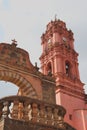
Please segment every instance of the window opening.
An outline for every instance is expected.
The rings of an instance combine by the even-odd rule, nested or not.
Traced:
[[[69,114],[69,119],[72,120],[72,114]]]
[[[51,63],[49,63],[47,67],[47,74],[48,76],[52,76],[52,70]]]
[[[65,65],[66,69],[65,67],[66,71],[66,75],[69,76],[70,71],[69,73],[70,69],[70,67],[69,63],[66,63],[66,67]]]

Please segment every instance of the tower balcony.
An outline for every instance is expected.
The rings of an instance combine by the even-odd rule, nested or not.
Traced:
[[[11,130],[12,128],[12,122],[14,122],[13,125],[16,123],[16,126],[14,126],[15,128],[20,121],[22,125],[26,124],[26,129],[27,130],[29,129],[28,126],[30,127],[29,123],[30,124],[32,124],[32,127],[39,126],[43,129],[48,128],[49,126],[50,130],[57,130],[55,129],[62,130],[67,130],[67,128],[70,128],[70,130],[74,130],[74,128],[73,128],[66,123],[64,121],[64,116],[66,112],[66,110],[61,106],[54,104],[49,104],[45,102],[39,100],[28,98],[30,97],[16,96],[11,96],[7,97],[0,99],[0,127],[4,124],[1,122],[9,122],[10,120],[10,128],[8,129],[1,129],[4,130]],[[35,129],[36,128],[32,128],[30,129]],[[21,128],[21,130],[23,129],[25,128]]]

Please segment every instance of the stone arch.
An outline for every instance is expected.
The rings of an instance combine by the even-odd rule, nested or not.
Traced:
[[[7,70],[0,70],[0,80],[8,81],[9,82],[13,83],[19,87],[19,89],[21,89],[24,96],[25,96],[33,98],[37,98],[37,96],[36,92],[32,86],[29,81],[27,81],[24,77],[17,73]]]

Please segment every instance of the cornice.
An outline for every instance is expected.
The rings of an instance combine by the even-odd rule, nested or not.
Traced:
[[[44,52],[42,54],[39,59],[41,60],[42,59],[48,56],[48,55],[52,55],[53,58],[53,54],[54,55],[58,56],[56,55],[62,55],[62,57],[71,57],[69,58],[77,61],[78,53],[74,50],[71,48],[67,48],[64,44],[58,43],[53,44],[53,42],[48,49],[47,47],[47,50]]]
[[[76,98],[78,98],[82,100],[84,100],[85,93],[80,92],[76,90],[70,89],[72,88],[67,88],[66,86],[58,85],[57,88],[56,93],[60,92],[66,94],[70,96],[72,96]]]

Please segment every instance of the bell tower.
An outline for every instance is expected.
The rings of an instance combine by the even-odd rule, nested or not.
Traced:
[[[67,111],[66,117],[65,117],[68,122],[73,125],[72,117],[75,109],[79,109],[83,107],[84,107],[84,93],[83,84],[80,79],[79,70],[78,65],[79,67],[78,58],[78,54],[75,50],[74,45],[74,40],[73,33],[72,31],[67,29],[65,22],[56,19],[53,21],[49,22],[47,26],[46,25],[46,30],[44,34],[42,34],[41,39],[41,43],[43,50],[42,48],[42,53],[40,57],[41,64],[41,68],[42,72],[46,75],[53,76],[55,77],[56,85],[55,91],[56,95],[56,103],[65,107]]]

